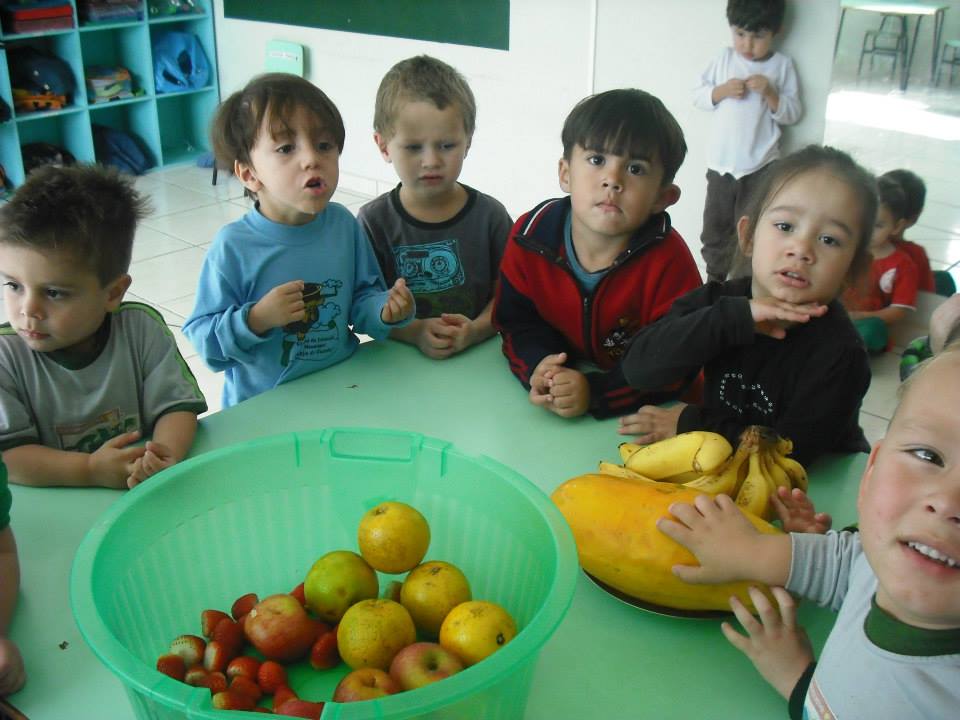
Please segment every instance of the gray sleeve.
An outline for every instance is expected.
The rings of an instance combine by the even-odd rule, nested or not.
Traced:
[[[858,533],[845,531],[841,532],[831,531],[824,535],[805,533],[791,533],[792,553],[790,572],[785,588],[834,611],[839,610],[847,591],[850,575],[854,562],[862,552]]]
[[[503,205],[494,198],[490,198],[491,206],[491,222],[490,226],[491,236],[490,241],[491,263],[495,276],[501,260],[513,225],[513,221]]]
[[[174,337],[159,314],[148,311],[136,312],[136,321],[131,324],[131,331],[137,335],[133,340],[139,344],[143,385],[142,405],[144,414],[143,421],[145,429],[152,431],[153,426],[162,415],[170,411],[187,410],[199,414],[207,409],[206,402],[193,374],[180,353]]]
[[[0,364],[0,452],[21,445],[39,442],[40,433],[23,398],[23,389],[18,381],[15,370],[8,365],[8,361],[14,360],[4,352]]]

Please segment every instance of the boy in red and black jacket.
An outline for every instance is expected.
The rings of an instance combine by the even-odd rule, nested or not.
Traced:
[[[520,218],[513,227],[501,264],[493,317],[512,371],[529,391],[530,401],[566,418],[589,412],[599,418],[634,412],[641,404],[659,403],[677,396],[681,388],[675,385],[653,393],[640,393],[629,387],[618,365],[629,337],[667,312],[675,298],[702,284],[699,273],[684,239],[672,228],[665,208],[677,202],[681,191],[672,181],[687,152],[681,127],[658,99],[642,90],[620,89],[593,95],[579,102],[565,121],[562,136],[564,154],[559,164],[559,184],[569,197],[545,201]]]

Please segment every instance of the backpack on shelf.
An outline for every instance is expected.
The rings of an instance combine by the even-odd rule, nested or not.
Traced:
[[[178,92],[205,87],[210,79],[210,65],[197,36],[191,33],[173,31],[157,36],[153,44],[153,56],[156,93]]]
[[[76,87],[74,75],[69,65],[61,58],[45,50],[27,45],[10,48],[7,53],[10,70],[10,77],[16,109],[25,112],[48,109],[60,109],[70,102]]]
[[[103,125],[93,124],[92,127],[96,161],[102,165],[114,167],[121,171],[134,175],[140,175],[156,165],[144,149],[140,140],[130,133]]]
[[[75,164],[75,158],[70,152],[63,148],[47,142],[33,142],[21,146],[21,152],[25,174],[29,174],[33,170],[44,165],[66,166]]]

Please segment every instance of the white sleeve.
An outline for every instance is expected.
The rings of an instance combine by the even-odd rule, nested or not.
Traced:
[[[823,606],[828,606],[835,611],[839,610],[848,589],[849,579],[854,562],[862,552],[858,532],[841,532],[831,531],[824,535],[809,533],[791,533],[792,553],[790,572],[785,586],[788,591],[794,592]]]
[[[802,106],[800,100],[798,77],[791,59],[785,57],[780,85],[777,89],[779,96],[778,111],[772,114],[772,118],[780,125],[791,125],[796,123],[802,115]]]

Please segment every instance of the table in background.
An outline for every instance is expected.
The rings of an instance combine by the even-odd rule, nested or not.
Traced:
[[[599,422],[589,417],[566,421],[528,403],[526,393],[509,371],[496,338],[446,361],[430,361],[412,347],[393,342],[367,343],[346,362],[285,385],[201,420],[193,454],[271,434],[331,426],[397,428],[448,440],[467,453],[485,454],[515,469],[547,493],[569,477],[595,470],[599,459],[618,461],[616,420]],[[785,704],[721,634],[718,621],[679,619],[640,611],[606,595],[581,575],[569,613],[540,654],[526,714],[529,720],[588,718],[729,718],[785,716]],[[103,489],[33,488],[13,486],[12,523],[20,549],[23,585],[11,632],[26,658],[29,680],[25,689],[9,699],[33,720],[61,720],[72,717],[127,720],[133,715],[120,681],[97,660],[78,633],[68,604],[69,573],[73,555],[90,525],[122,493]],[[819,508],[832,513],[838,528],[854,520],[857,485],[866,455],[827,457],[811,470],[811,495]],[[818,650],[835,619],[831,612],[807,605],[800,614]]]
[[[932,57],[930,78],[932,83],[935,74],[938,56],[940,50],[945,13],[949,6],[945,4],[934,2],[902,2],[878,0],[871,2],[860,2],[856,0],[841,0],[841,13],[835,42],[834,57],[838,47],[844,20],[847,10],[856,10],[898,16],[904,19],[909,43],[909,17],[916,17],[913,34],[913,38],[908,47],[906,62],[901,64],[900,90],[906,91],[920,26],[923,18],[933,16],[934,20]]]

